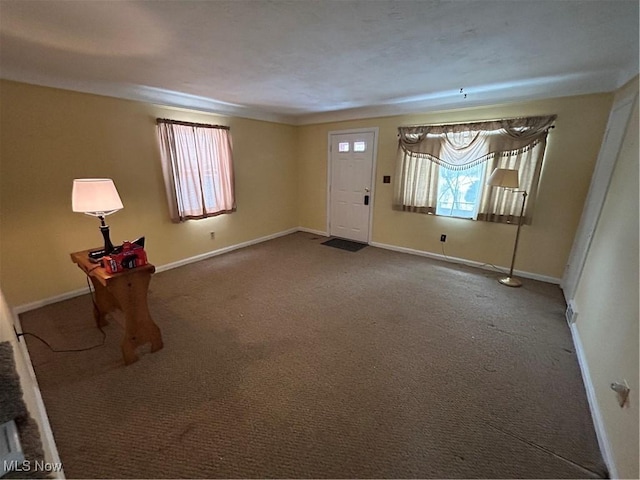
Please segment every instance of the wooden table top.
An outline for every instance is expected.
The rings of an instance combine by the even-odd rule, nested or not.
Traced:
[[[143,266],[130,269],[125,269],[124,271],[112,274],[107,272],[106,269],[101,266],[101,263],[94,263],[90,261],[88,253],[97,249],[92,249],[76,252],[70,254],[71,260],[75,263],[88,275],[97,279],[105,286],[113,279],[138,273],[144,273],[153,274],[155,271],[155,266],[149,263]]]

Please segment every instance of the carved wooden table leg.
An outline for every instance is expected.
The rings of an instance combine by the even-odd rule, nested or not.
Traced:
[[[98,329],[109,324],[105,317],[108,313],[120,308],[116,300],[106,287],[101,284],[96,278],[90,277],[95,291],[95,300],[93,311],[94,316]]]
[[[149,313],[147,301],[147,293],[151,276],[155,271],[154,265],[147,264],[131,269],[115,273],[110,273],[103,267],[92,262],[89,257],[91,250],[71,253],[71,259],[92,281],[95,291],[94,316],[96,323],[99,328],[108,324],[106,315],[115,310],[122,310],[125,318],[125,333],[121,346],[125,364],[129,365],[138,359],[135,348],[146,343],[151,343],[151,351],[155,352],[163,348],[163,344],[160,330],[153,321]]]
[[[151,352],[159,351],[163,346],[160,330],[153,321],[148,310],[147,297],[147,292],[151,276],[150,272],[134,272],[130,275],[112,279],[110,289],[125,315],[126,322],[125,329],[125,334],[121,344],[123,356],[127,365],[139,360],[135,352],[136,347],[151,342]]]

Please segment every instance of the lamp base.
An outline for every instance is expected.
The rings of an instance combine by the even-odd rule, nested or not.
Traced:
[[[506,277],[499,279],[499,282],[504,285],[511,287],[518,287],[522,286],[522,282],[519,280],[513,277]]]

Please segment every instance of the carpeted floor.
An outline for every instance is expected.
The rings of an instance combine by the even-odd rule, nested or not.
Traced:
[[[519,290],[500,286],[494,273],[370,247],[354,253],[320,245],[327,239],[298,233],[153,276],[149,298],[150,310],[163,335],[165,348],[125,368],[119,350],[122,329],[114,321],[106,328],[107,338],[105,346],[82,353],[52,353],[34,338],[27,339],[65,471],[70,478],[257,478],[591,478],[605,475],[570,334],[564,318],[564,302],[558,286],[527,280]],[[77,348],[101,342],[101,333],[94,327],[90,296],[82,296],[20,315],[24,330],[40,334],[57,348]]]

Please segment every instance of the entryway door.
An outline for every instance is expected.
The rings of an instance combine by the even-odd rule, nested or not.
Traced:
[[[329,224],[328,229],[330,235],[346,239],[369,243],[373,195],[373,179],[375,152],[376,130],[344,133],[338,132],[330,132],[329,216],[328,220]]]

